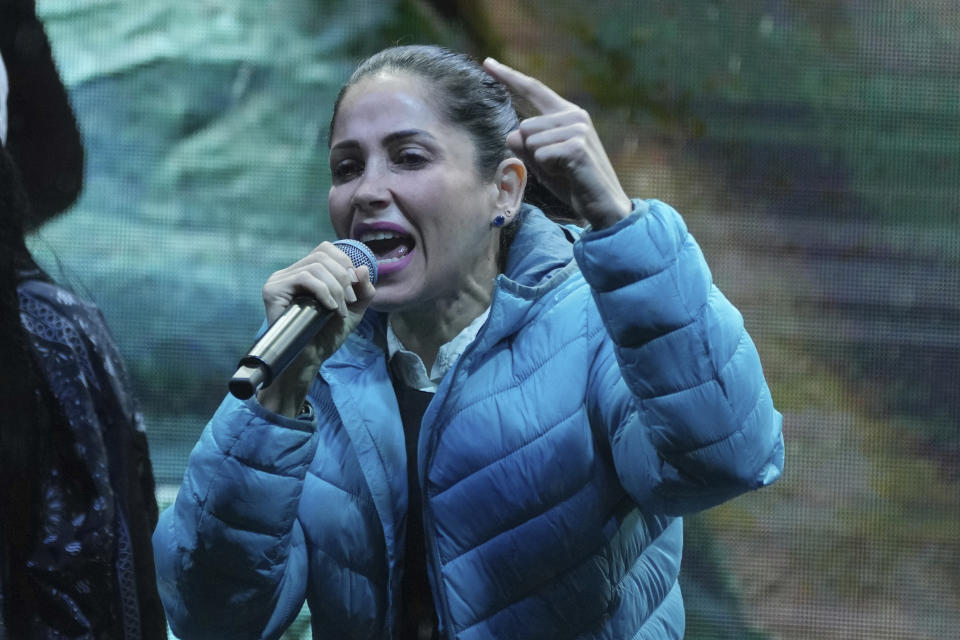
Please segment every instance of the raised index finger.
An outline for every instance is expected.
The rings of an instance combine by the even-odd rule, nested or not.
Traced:
[[[522,73],[489,57],[483,61],[483,68],[492,76],[504,84],[517,95],[525,99],[542,114],[551,113],[568,109],[571,104],[542,82],[537,79]]]

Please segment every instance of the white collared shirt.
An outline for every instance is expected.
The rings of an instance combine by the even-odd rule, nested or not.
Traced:
[[[440,347],[428,376],[424,362],[417,354],[406,349],[394,332],[388,320],[387,327],[388,360],[403,383],[420,391],[435,392],[442,379],[466,348],[472,343],[489,314],[489,307],[451,340]]]

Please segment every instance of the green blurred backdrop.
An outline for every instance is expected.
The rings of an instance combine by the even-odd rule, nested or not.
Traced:
[[[358,59],[391,43],[435,42],[502,60],[538,77],[591,111],[629,193],[666,200],[682,211],[710,261],[716,282],[742,311],[762,356],[776,402],[785,415],[787,473],[775,487],[688,519],[683,575],[690,638],[944,638],[960,629],[960,71],[960,4],[955,0],[548,1],[538,0],[41,0],[37,1],[84,134],[88,157],[84,195],[72,210],[29,240],[52,275],[100,304],[127,359],[146,416],[161,503],[172,501],[190,449],[226,389],[225,383],[262,320],[259,288],[270,273],[332,236],[326,217],[326,133],[333,97]],[[307,610],[287,637],[309,637]]]

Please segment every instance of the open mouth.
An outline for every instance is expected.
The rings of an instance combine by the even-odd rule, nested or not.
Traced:
[[[415,246],[415,240],[409,235],[389,230],[375,230],[362,233],[358,239],[370,248],[374,254],[379,266],[396,263],[408,256]]]

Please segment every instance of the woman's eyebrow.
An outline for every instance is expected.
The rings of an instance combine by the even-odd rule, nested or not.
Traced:
[[[426,130],[416,129],[408,129],[394,132],[385,136],[383,140],[384,144],[391,144],[401,140],[404,140],[409,138],[424,137],[434,140],[435,136]]]
[[[386,146],[397,142],[403,140],[420,137],[436,140],[435,136],[428,131],[419,129],[407,129],[390,133],[384,137],[382,143]],[[352,139],[346,139],[338,142],[331,147],[331,151],[344,148],[355,148],[360,146],[359,141]]]

